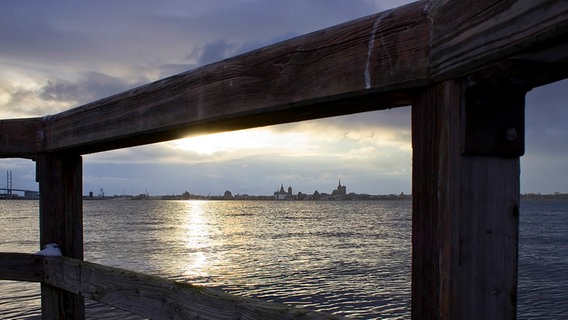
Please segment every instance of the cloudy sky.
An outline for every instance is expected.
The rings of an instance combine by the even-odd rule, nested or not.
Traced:
[[[191,0],[57,1],[0,1],[0,119],[42,116],[55,113],[156,80],[241,53],[410,2],[391,0],[310,0],[273,1],[247,0]],[[331,192],[340,179],[349,192],[379,194],[411,192],[410,108],[391,110],[198,137],[171,142],[84,156],[84,192],[104,190],[105,194],[177,194],[187,191],[195,194],[216,195],[230,189],[234,194],[270,195],[282,184],[306,193]],[[568,81],[533,90],[527,97],[527,153],[522,159],[522,192],[567,192],[568,152],[565,122],[568,117]],[[27,160],[0,159],[0,187],[5,187],[5,171],[12,170],[14,188],[37,189],[34,162]]]

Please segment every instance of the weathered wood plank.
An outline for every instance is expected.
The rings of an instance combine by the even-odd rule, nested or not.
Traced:
[[[14,157],[31,158],[41,151],[41,148],[43,140],[43,122],[41,118],[31,118],[27,119],[20,119],[0,120],[0,158]]]
[[[469,319],[516,319],[517,307],[518,218],[519,210],[519,188],[520,166],[519,159],[480,157],[472,157],[463,162],[462,172],[468,172],[462,185],[459,224],[453,228],[459,231],[459,246],[455,253],[458,259],[453,261],[451,273],[446,276],[459,284],[451,288],[452,306],[452,316],[471,315]]]
[[[516,0],[496,1],[492,0],[470,1],[455,1],[439,0],[430,2],[426,8],[432,25],[431,62],[432,77],[439,80],[453,78],[470,73],[489,64],[514,57],[516,55],[527,52],[554,49],[543,55],[525,55],[525,59],[553,63],[563,63],[565,70],[568,62],[568,51],[566,45],[568,38],[568,1],[548,0]]]
[[[417,97],[412,109],[413,151],[413,216],[412,317],[418,319],[514,319],[516,315],[517,255],[519,193],[519,157],[510,158],[467,156],[463,154],[463,135],[465,131],[462,111],[465,103],[465,85],[460,81],[447,81],[424,92]],[[524,110],[521,106],[515,110]]]
[[[459,127],[454,125],[460,121],[456,106],[459,101],[459,83],[447,82],[418,95],[412,107],[412,141],[413,149],[412,192],[413,198],[412,221],[412,319],[443,319],[442,314],[447,314],[447,284],[442,286],[442,279],[449,270],[448,265],[442,257],[449,256],[452,239],[447,238],[449,234],[447,229],[452,222],[448,209],[455,207],[455,203],[450,204],[452,198],[448,196],[449,190],[454,187],[455,179],[451,179],[457,172],[455,159],[459,153],[459,143],[454,140],[459,138]]]
[[[83,259],[83,244],[82,203],[82,157],[76,154],[68,154],[64,153],[54,154],[41,153],[37,159],[37,179],[39,183],[40,199],[40,243],[42,247],[50,243],[58,243],[63,255],[80,259]]]
[[[49,152],[57,150],[78,149],[85,153],[168,140],[186,135],[255,127],[406,105],[411,102],[411,94],[403,91],[424,83],[428,73],[428,24],[420,3],[415,3],[293,39],[168,78],[49,117],[45,126],[45,150]]]
[[[43,263],[41,257],[35,255],[19,253],[0,253],[0,280],[12,280],[21,281],[38,282],[42,280],[43,276]]]
[[[45,275],[44,283],[139,315],[153,319],[340,319],[341,317],[286,306],[274,303],[268,303],[252,299],[234,296],[217,289],[190,285],[117,268],[113,268],[66,257],[44,257]]]
[[[37,178],[39,182],[40,200],[40,244],[43,248],[46,244],[54,243],[58,244],[63,255],[80,259],[83,258],[82,186],[82,157],[75,154],[49,154],[41,153],[37,159]],[[76,295],[42,283],[42,319],[84,319],[84,298]]]

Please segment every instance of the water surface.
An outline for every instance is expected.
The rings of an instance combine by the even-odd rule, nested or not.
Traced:
[[[235,294],[338,314],[357,319],[410,319],[411,201],[325,202],[247,201],[117,201],[84,201],[85,260],[162,276],[180,281],[218,287]],[[568,201],[524,201],[521,207],[521,218],[519,268],[519,319],[558,319],[568,314],[565,302],[568,292],[563,284],[568,283],[568,252],[566,239],[568,235]],[[35,252],[38,248],[38,203],[34,201],[0,201],[0,251],[17,252]],[[39,285],[2,281],[0,285],[0,319],[39,319]],[[125,319],[125,314],[100,304],[87,303],[87,319]]]

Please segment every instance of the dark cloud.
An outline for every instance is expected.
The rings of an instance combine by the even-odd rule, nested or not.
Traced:
[[[68,105],[55,105],[51,103],[47,103],[39,98],[37,90],[25,87],[11,85],[0,80],[0,94],[7,99],[1,101],[0,106],[1,118],[18,118],[42,116],[48,114],[60,111],[64,108],[68,107]]]
[[[122,78],[115,77],[96,72],[89,72],[82,75],[81,79],[74,82],[61,80],[57,82],[53,80],[48,81],[47,85],[42,88],[40,95],[41,98],[48,101],[57,101],[74,102],[79,104],[83,104],[121,92],[142,84],[148,81],[139,81],[133,83]]]
[[[527,94],[526,103],[526,145],[527,153],[532,154],[544,153],[554,155],[568,155],[568,148],[563,147],[568,137],[568,131],[565,124],[568,119],[568,79],[545,86],[534,89]]]
[[[61,65],[72,66],[78,66],[89,60],[93,60],[92,53],[103,51],[97,48],[97,41],[88,33],[76,26],[69,25],[68,17],[55,15],[50,10],[46,10],[49,6],[40,4],[36,6],[32,5],[34,1],[26,2],[0,2],[0,9],[0,55],[0,59],[8,59],[14,62],[22,61],[25,65],[30,66],[35,64],[39,67],[46,69]]]
[[[57,113],[89,102],[121,92],[147,82],[147,79],[141,80],[135,82],[97,72],[88,72],[81,75],[78,80],[72,81],[55,78],[48,80],[40,86],[30,86],[14,85],[10,84],[8,80],[0,80],[0,95],[8,98],[0,102],[1,113],[4,118],[39,116]]]
[[[193,51],[189,54],[188,59],[196,59],[198,65],[204,65],[223,60],[229,57],[234,55],[235,49],[237,46],[228,42],[224,40],[218,40],[211,43],[206,44],[203,48],[199,49]]]
[[[526,153],[521,159],[521,192],[540,192],[544,193],[561,192],[567,192],[566,177],[562,173],[568,171],[568,164],[565,160],[568,156],[568,149],[565,144],[568,139],[568,131],[566,125],[568,118],[568,79],[555,83],[534,89],[526,96]]]
[[[200,57],[202,63],[209,63],[226,57],[230,54],[239,53],[376,12],[376,5],[366,1],[355,2],[343,0],[325,1],[321,0],[308,2],[296,0],[283,2],[265,1],[186,1],[176,0],[155,2],[151,1],[59,1],[56,5],[37,0],[25,1],[5,1],[0,3],[0,56],[37,63],[54,63],[58,65],[82,67],[118,64],[131,65],[161,62],[161,64],[194,63],[183,60],[198,47],[203,53]]]
[[[12,171],[12,184],[13,188],[18,189],[37,191],[38,189],[38,183],[36,182],[35,171],[35,162],[30,160],[18,159],[0,159],[0,181],[4,181],[0,185],[3,189],[6,185],[6,177],[7,171]]]

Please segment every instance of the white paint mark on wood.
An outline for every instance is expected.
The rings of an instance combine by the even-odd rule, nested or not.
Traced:
[[[368,46],[367,61],[365,67],[364,75],[365,81],[365,88],[370,90],[371,86],[371,80],[369,68],[370,68],[370,60],[372,52],[374,48],[375,42],[375,37],[378,27],[382,21],[382,20],[384,16],[382,13],[375,21],[371,34],[371,35]]]

